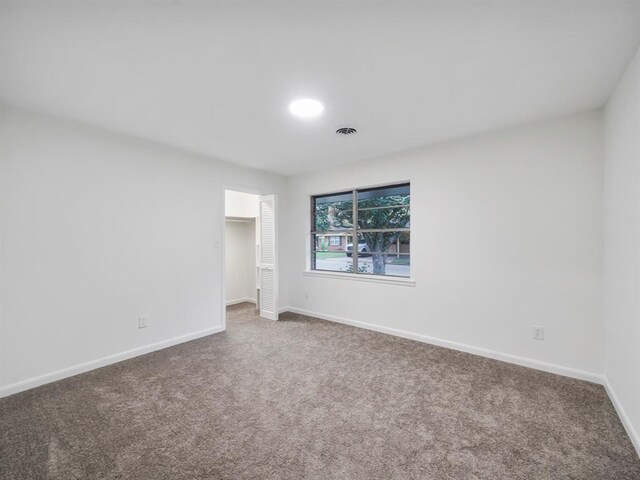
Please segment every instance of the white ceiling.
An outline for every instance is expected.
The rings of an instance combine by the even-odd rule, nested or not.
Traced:
[[[523,122],[603,106],[640,42],[640,4],[632,1],[371,1],[166,1],[85,1],[0,2],[0,99],[8,103],[74,119],[236,163],[288,174],[328,167]],[[299,121],[288,113],[288,102],[303,95],[317,98],[326,105],[324,116],[314,121]],[[355,126],[360,133],[352,137],[337,137],[334,132],[340,126]]]

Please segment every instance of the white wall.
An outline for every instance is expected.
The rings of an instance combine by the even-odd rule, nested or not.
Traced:
[[[0,396],[103,363],[134,350],[221,329],[224,304],[221,284],[223,208],[224,188],[239,187],[264,194],[277,193],[283,198],[285,182],[282,177],[228,164],[94,128],[1,106],[0,115]],[[147,315],[150,325],[147,329],[137,329],[138,316]]]
[[[605,372],[612,396],[640,455],[640,54],[639,50],[605,109],[604,199],[604,293],[604,316]]]
[[[225,275],[226,283],[225,288],[227,304],[250,300],[256,302],[256,241],[255,220],[247,221],[233,221],[227,220],[225,234]]]
[[[505,354],[522,358],[509,360],[596,380],[602,371],[601,279],[602,275],[602,112],[596,111],[497,132],[343,167],[289,178],[289,216],[291,224],[287,250],[290,306],[297,310],[320,313],[328,317],[369,323],[374,328],[425,336],[474,347],[473,352],[506,358]],[[302,275],[306,268],[309,239],[309,196],[363,186],[375,185],[411,180],[412,272],[416,287],[399,286]],[[545,341],[532,340],[532,324],[545,327]]]

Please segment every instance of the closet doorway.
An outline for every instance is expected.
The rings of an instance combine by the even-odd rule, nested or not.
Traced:
[[[246,302],[254,303],[260,312],[260,316],[272,320],[277,320],[277,274],[276,201],[275,195],[260,196],[255,194],[225,190],[225,239],[224,246],[225,252],[224,283],[226,306]]]

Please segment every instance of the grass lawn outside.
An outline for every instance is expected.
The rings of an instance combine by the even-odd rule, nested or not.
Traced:
[[[346,257],[346,253],[344,252],[339,252],[335,251],[331,252],[329,251],[327,252],[316,252],[316,259],[324,259],[337,258]]]
[[[397,265],[410,265],[410,258],[411,257],[402,255],[398,258],[394,258],[390,260],[387,261],[388,264]]]

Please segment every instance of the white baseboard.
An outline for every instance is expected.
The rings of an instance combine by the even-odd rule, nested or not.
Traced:
[[[11,384],[0,388],[0,398],[4,397],[42,385],[112,364],[148,353],[182,343],[220,332],[225,329],[221,326],[202,330],[182,336],[176,337],[111,355],[77,365]]]
[[[639,457],[640,457],[640,437],[639,432],[636,432],[630,420],[607,378],[605,376],[604,386],[611,401],[627,433]]]
[[[378,325],[302,309],[292,307],[283,310],[313,317],[387,334],[447,348],[477,355],[556,374],[604,385],[604,379],[603,375],[523,357],[443,339]]]
[[[257,300],[255,298],[243,297],[245,298],[241,298],[232,300],[226,302],[226,305],[229,306],[247,302],[250,303],[256,304]]]

